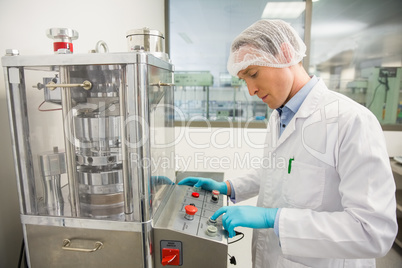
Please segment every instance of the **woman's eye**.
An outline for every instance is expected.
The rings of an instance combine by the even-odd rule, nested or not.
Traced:
[[[250,77],[254,78],[257,77],[258,72],[254,72],[256,73],[250,75]]]

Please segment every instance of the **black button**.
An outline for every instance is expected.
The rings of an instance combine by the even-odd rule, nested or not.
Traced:
[[[287,126],[284,124],[281,126],[284,128]]]

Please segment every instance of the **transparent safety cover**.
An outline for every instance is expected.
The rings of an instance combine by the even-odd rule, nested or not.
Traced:
[[[151,65],[127,64],[98,65],[50,66],[42,67],[7,67],[10,110],[11,115],[17,165],[17,174],[21,196],[21,207],[23,214],[76,217],[115,220],[126,220],[128,214],[133,214],[130,220],[141,221],[141,207],[144,202],[152,215],[157,210],[169,188],[175,182],[174,147],[174,126],[173,87],[156,85],[160,81],[171,82],[172,71]]]

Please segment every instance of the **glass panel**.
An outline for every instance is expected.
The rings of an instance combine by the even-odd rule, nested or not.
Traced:
[[[339,1],[321,0],[313,3],[313,7],[310,67],[309,72],[322,78],[330,89],[344,94],[370,109],[382,124],[402,124],[402,94],[400,94],[402,73],[401,65],[402,55],[402,17],[399,13],[402,9],[402,1],[398,0],[378,1],[369,1],[363,0],[349,1],[345,0]]]
[[[401,91],[402,68],[402,17],[399,12],[402,8],[402,1],[398,0],[377,1],[357,0],[353,1],[345,0],[334,1],[328,0],[313,1],[309,73],[321,77],[329,88],[346,95],[370,109],[382,124],[402,124],[402,97]],[[209,100],[204,92],[204,88],[188,85],[177,88],[175,102],[182,111],[186,120],[197,116],[202,119],[221,120],[245,120],[245,118],[260,119],[260,114],[268,114],[258,109],[259,113],[254,113],[253,107],[260,106],[257,99],[249,97],[245,100],[233,101],[241,96],[249,95],[245,86],[240,86],[238,91],[231,91],[233,85],[226,71],[226,62],[229,52],[230,43],[237,34],[257,20],[261,18],[266,5],[272,3],[284,2],[284,11],[270,17],[282,18],[289,9],[291,1],[245,1],[237,0],[231,1],[217,0],[198,1],[170,0],[170,54],[177,71],[202,71],[210,72],[214,78],[213,83],[209,88]],[[302,38],[304,34],[304,12],[294,19],[286,19],[299,33]],[[232,115],[227,110],[233,110]]]
[[[100,65],[96,66],[76,66],[66,67],[65,83],[80,84],[86,81],[91,81],[92,85],[91,91],[80,87],[74,87],[70,89],[71,95],[71,104],[72,108],[70,112],[72,123],[73,137],[69,141],[75,145],[76,175],[78,186],[81,217],[117,219],[124,220],[122,159],[121,148],[121,122],[119,100],[119,89],[122,85],[122,73],[124,69],[121,65]]]
[[[113,65],[108,66],[74,66],[66,67],[65,72],[24,69],[23,78],[26,83],[26,88],[21,84],[22,90],[11,90],[14,101],[13,112],[18,123],[17,131],[20,160],[21,183],[26,190],[32,188],[31,193],[24,189],[23,196],[27,214],[33,214],[59,216],[73,216],[69,200],[71,196],[67,174],[67,157],[65,151],[65,136],[74,147],[73,154],[76,180],[79,195],[80,217],[119,219],[124,219],[122,185],[121,162],[120,119],[118,90],[121,84],[122,67]],[[81,84],[86,80],[93,82],[91,90],[86,90],[81,87],[72,87],[67,89],[71,97],[68,101],[72,108],[68,111],[66,116],[70,118],[72,124],[64,132],[62,107],[62,91],[59,87],[52,90],[43,86],[49,83]]]
[[[19,163],[18,171],[20,179],[19,183],[22,190],[23,213],[34,215],[69,215],[69,209],[64,208],[68,203],[68,195],[64,148],[63,120],[60,103],[60,96],[56,93],[44,89],[43,85],[51,81],[58,81],[58,72],[44,71],[39,70],[35,71],[21,68],[18,85],[11,77],[17,75],[18,68],[9,68],[10,93],[12,102],[12,114],[14,118],[16,143],[16,147]],[[67,190],[66,194],[61,194],[63,189]]]
[[[174,144],[175,139],[174,124],[174,118],[173,93],[173,86],[150,86],[149,88],[150,134],[150,140],[151,156],[150,163],[152,177],[151,178],[151,193],[153,213],[157,210],[170,186],[175,183],[175,166],[174,161],[175,157]],[[149,81],[171,81],[171,72],[153,66],[149,66]]]
[[[210,0],[200,1],[170,0],[170,54],[172,61],[176,68],[175,77],[176,90],[175,95],[175,104],[181,112],[176,112],[176,120],[197,121],[211,120],[216,121],[242,121],[263,120],[267,118],[270,112],[268,106],[262,103],[256,96],[251,97],[248,92],[247,87],[229,75],[226,66],[231,43],[238,34],[252,24],[263,17],[275,18],[280,17],[293,25],[303,39],[304,31],[304,1],[280,1],[252,0],[248,1],[240,0]],[[286,2],[288,6],[295,2],[299,6],[298,13],[284,17],[281,13],[272,14],[273,7],[268,8],[269,12],[264,12],[267,4],[272,4],[277,7],[282,2]]]
[[[21,210],[24,215],[34,215],[72,217],[126,221],[149,221],[175,182],[174,147],[175,134],[174,129],[173,80],[171,65],[152,56],[142,53],[136,58],[133,53],[115,54],[100,53],[96,54],[69,56],[70,65],[57,64],[60,57],[51,55],[38,57],[20,57],[8,58],[14,62],[7,66],[19,66],[20,61],[27,65],[19,67],[7,67],[6,79],[16,163],[16,168],[21,204]],[[122,58],[131,58],[130,62],[119,63]]]

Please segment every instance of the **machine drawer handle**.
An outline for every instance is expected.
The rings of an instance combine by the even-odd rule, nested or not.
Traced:
[[[86,90],[90,90],[92,88],[92,84],[91,82],[86,80],[81,84],[57,84],[52,81],[47,84],[46,83],[46,87],[50,89],[51,90],[53,90],[58,87],[65,87],[69,88],[74,87],[82,87]]]
[[[81,248],[77,248],[71,247],[71,241],[68,239],[64,239],[63,242],[62,249],[65,250],[81,252],[84,252],[89,253],[94,252],[101,249],[103,247],[103,243],[99,241],[95,242],[94,248],[90,249]]]

